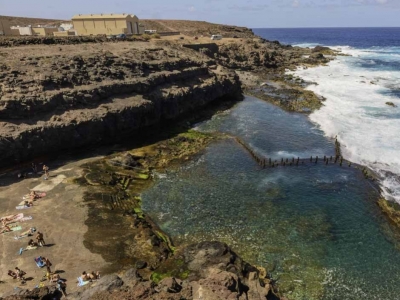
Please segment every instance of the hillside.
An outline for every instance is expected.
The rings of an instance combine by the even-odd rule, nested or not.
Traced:
[[[241,38],[250,37],[254,34],[252,32],[249,28],[210,23],[203,21],[171,20],[159,20],[141,19],[140,22],[145,25],[145,29],[153,29],[159,32],[174,31],[178,31],[186,35],[193,36],[197,36],[215,34],[222,34],[227,37],[232,37],[236,36]],[[17,17],[10,16],[0,16],[0,17],[8,20],[12,26],[43,25],[59,25],[64,22],[70,22],[70,20],[44,19],[40,18]]]
[[[156,30],[160,32],[165,31],[178,31],[186,35],[193,36],[197,36],[215,34],[222,34],[227,37],[234,37],[234,36],[242,38],[249,37],[253,36],[253,32],[249,29],[245,27],[242,27],[226,25],[211,23],[203,21],[174,20],[152,20],[144,19],[139,21],[145,25],[145,29],[152,29]]]
[[[35,18],[24,17],[6,16],[1,16],[0,14],[0,19],[5,19],[9,21],[11,26],[15,26],[40,25],[56,25],[56,26],[66,21],[64,20],[49,19]]]

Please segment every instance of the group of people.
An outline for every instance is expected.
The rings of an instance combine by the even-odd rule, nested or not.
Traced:
[[[45,244],[43,233],[42,233],[39,231],[38,231],[35,238],[37,240],[35,241],[32,239],[30,239],[28,243],[28,247],[35,248],[40,247],[38,246],[42,247],[46,245],[46,242]],[[29,233],[28,234],[29,236]]]
[[[83,281],[91,281],[95,280],[100,279],[100,273],[99,271],[95,273],[93,270],[91,273],[87,273],[85,270],[84,273],[83,271],[81,277]]]
[[[8,275],[12,277],[13,279],[17,279],[23,281],[21,282],[25,282],[25,278],[26,272],[23,271],[17,267],[15,267],[15,271],[10,270],[8,271]]]

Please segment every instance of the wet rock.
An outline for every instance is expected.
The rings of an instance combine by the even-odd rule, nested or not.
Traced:
[[[397,105],[396,105],[392,102],[386,102],[385,104],[392,107],[397,107]]]

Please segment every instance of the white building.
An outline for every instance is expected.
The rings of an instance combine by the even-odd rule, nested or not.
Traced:
[[[72,23],[62,23],[60,26],[59,30],[62,31],[68,31],[74,28]]]
[[[33,35],[32,27],[30,26],[23,27],[17,26],[12,26],[11,29],[18,30],[19,30],[20,35],[23,36],[29,36]]]

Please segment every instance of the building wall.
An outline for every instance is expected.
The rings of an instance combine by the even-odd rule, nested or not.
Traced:
[[[76,32],[74,31],[57,31],[59,32],[54,32],[53,35],[57,37],[75,36],[76,34]]]
[[[9,21],[5,19],[0,19],[0,35],[4,35],[9,36],[13,35],[13,32],[11,30]]]
[[[40,27],[32,27],[32,31],[33,35],[44,36],[53,36],[54,32],[58,32],[58,28],[54,28]]]
[[[19,36],[20,35],[20,31],[17,29],[11,29],[12,34],[10,35],[15,36]]]
[[[103,18],[96,16],[93,18],[88,17],[84,19],[72,19],[74,28],[77,32],[77,34],[85,36],[90,35],[103,35],[134,34],[139,34],[139,29],[138,24],[139,20],[136,16],[132,17],[129,15],[123,18]]]
[[[18,29],[21,36],[27,36],[27,35],[29,36],[33,34],[32,29],[31,27],[19,27],[16,29]]]

